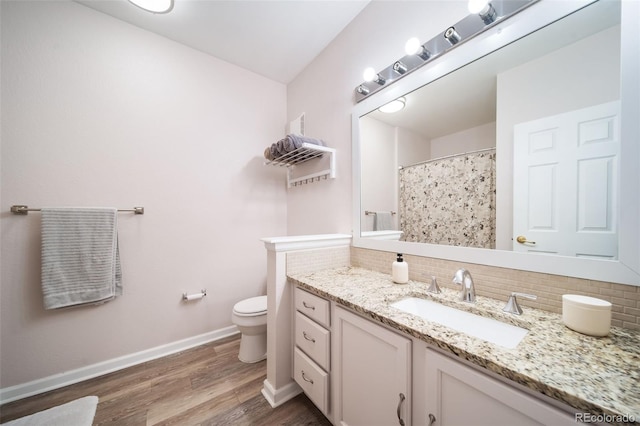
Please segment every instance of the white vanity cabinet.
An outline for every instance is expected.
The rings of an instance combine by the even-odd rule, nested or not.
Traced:
[[[574,416],[521,391],[460,362],[431,349],[427,349],[425,358],[426,366],[426,406],[427,424],[431,426],[487,425],[516,425],[520,426],[535,425],[548,425],[552,426],[575,425]]]
[[[322,298],[296,287],[294,291],[295,316],[294,321],[294,340],[295,344],[293,360],[293,378],[301,387],[309,398],[325,415],[329,416],[329,392],[330,352],[330,302]]]
[[[411,425],[411,340],[384,327],[333,304],[332,311],[332,363],[333,421],[334,425],[355,426],[372,426]]]

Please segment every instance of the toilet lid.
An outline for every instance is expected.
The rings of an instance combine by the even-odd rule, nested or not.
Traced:
[[[267,309],[267,296],[259,296],[246,299],[239,302],[234,305],[234,310],[237,314],[244,315],[256,315],[266,313]]]

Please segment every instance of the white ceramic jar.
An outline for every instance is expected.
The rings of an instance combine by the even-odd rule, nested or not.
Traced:
[[[564,324],[569,328],[578,332],[589,335],[599,337],[608,335],[610,330],[611,320],[611,303],[601,299],[580,295],[567,294],[562,296],[563,303],[562,316]]]

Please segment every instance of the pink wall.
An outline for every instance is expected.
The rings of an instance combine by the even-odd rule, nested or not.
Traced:
[[[237,300],[266,292],[266,255],[261,237],[286,234],[286,191],[283,171],[263,166],[262,149],[283,135],[286,119],[286,90],[285,86],[72,2],[2,2],[2,68],[1,223],[0,387],[5,388],[231,326],[231,308]],[[144,217],[122,212],[119,216],[119,235],[125,295],[102,306],[45,312],[40,288],[39,213],[19,216],[8,213],[12,204],[35,206],[145,206]],[[201,301],[187,304],[180,302],[182,292],[194,292],[206,287],[209,295]]]
[[[306,135],[325,139],[328,145],[337,149],[337,178],[332,181],[324,181],[294,188],[288,192],[288,235],[324,233],[351,233],[352,192],[351,181],[351,114],[354,104],[354,89],[362,80],[362,71],[369,66],[382,70],[404,55],[404,45],[407,39],[414,36],[425,42],[468,14],[466,0],[444,1],[375,1],[370,3],[352,22],[287,88],[287,111],[289,121],[305,111]]]

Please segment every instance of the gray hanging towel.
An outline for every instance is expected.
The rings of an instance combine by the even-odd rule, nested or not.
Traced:
[[[88,304],[94,304],[106,302],[122,294],[121,270],[117,238],[117,208],[42,208],[42,272],[41,280],[45,309],[53,309]]]
[[[390,211],[376,211],[374,217],[374,231],[391,230],[393,229],[393,224],[392,215]]]

